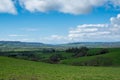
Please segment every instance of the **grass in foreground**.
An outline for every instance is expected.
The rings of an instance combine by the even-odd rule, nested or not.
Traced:
[[[89,67],[73,66],[57,64],[50,64],[38,62],[35,62],[23,60],[15,59],[4,57],[0,57],[0,80],[120,80],[120,75],[119,77],[120,71],[120,67]]]

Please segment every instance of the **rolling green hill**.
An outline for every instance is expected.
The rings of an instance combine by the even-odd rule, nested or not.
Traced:
[[[50,64],[38,62],[28,61],[24,60],[16,59],[5,57],[0,57],[0,80],[120,80],[120,75],[119,77],[120,71],[120,67],[89,67],[73,66],[57,64]]]
[[[109,48],[109,53],[100,55],[90,56],[76,58],[72,58],[64,60],[63,60],[60,62],[64,64],[77,65],[86,65],[84,66],[89,65],[90,65],[93,63],[94,64],[100,63],[102,65],[107,64],[111,66],[111,65],[116,66],[120,66],[120,48]],[[99,50],[99,48],[97,49],[96,47],[95,49],[91,49],[90,52],[90,53],[95,54],[93,53]],[[91,64],[87,64],[87,63],[91,63]],[[96,61],[98,62],[95,62]]]

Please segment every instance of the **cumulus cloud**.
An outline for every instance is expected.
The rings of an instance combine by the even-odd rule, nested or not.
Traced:
[[[120,0],[81,0],[83,1],[79,0],[19,0],[20,3],[22,7],[31,12],[45,12],[52,11],[56,11],[64,13],[75,14],[75,15],[80,14],[84,14],[90,12],[94,7],[98,7],[103,6],[107,4],[108,5],[110,4],[115,7],[120,8]]]
[[[84,14],[89,12],[95,7],[99,7],[104,5],[105,4],[109,4],[109,3],[114,6],[118,8],[119,7],[120,9],[120,0],[81,0],[83,1],[79,0],[0,0],[0,12],[4,13],[8,13],[17,14],[17,12],[15,6],[15,1],[16,3],[18,2],[22,8],[27,10],[31,12],[45,12],[52,11],[56,11],[64,13],[75,14],[75,15],[80,14]]]
[[[0,12],[3,13],[8,13],[17,14],[16,7],[15,8],[15,3],[18,3],[17,6],[19,3],[22,8],[27,10],[31,12],[45,12],[52,11],[56,11],[64,13],[73,14],[75,15],[80,14],[84,14],[90,12],[94,7],[98,7],[102,6],[106,4],[110,4],[115,7],[120,9],[120,0],[81,0],[83,1],[79,0],[0,0]]]
[[[105,42],[112,41],[119,41],[120,39],[120,14],[118,14],[117,17],[114,17],[110,18],[110,23],[108,24],[88,24],[78,25],[77,27],[70,29],[67,36],[56,35],[52,35],[48,37],[46,37],[40,41],[43,41],[51,43],[55,42],[57,43],[61,43],[76,42],[92,42],[101,41],[99,42],[103,41],[107,41]]]
[[[110,24],[86,24],[80,25],[75,28],[70,30],[69,33],[68,38],[69,36],[69,39],[76,41],[119,41],[120,39],[120,14],[118,14],[117,17],[112,17],[110,20]]]
[[[51,10],[58,11],[63,13],[78,14],[83,14],[88,12],[94,7],[102,6],[106,1],[107,0],[82,0],[84,1],[78,0],[19,0],[21,5],[27,10],[31,12],[46,12]]]
[[[14,2],[11,0],[0,0],[0,13],[6,13],[17,14],[16,7],[15,9]]]

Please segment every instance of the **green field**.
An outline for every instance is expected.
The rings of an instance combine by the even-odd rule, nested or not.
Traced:
[[[0,80],[120,80],[120,67],[93,67],[77,66],[73,66],[58,64],[50,64],[39,62],[28,61],[24,60],[16,59],[5,57],[0,57]]]
[[[100,55],[89,56],[76,58],[72,58],[60,61],[62,62],[60,63],[72,65],[75,64],[73,65],[77,64],[75,65],[81,65],[78,63],[84,63],[88,61],[92,61],[90,60],[94,61],[99,58],[101,58],[99,62],[102,64],[103,63],[107,63],[107,61],[111,62],[111,64],[109,65],[114,66],[120,66],[120,48],[109,48],[108,51],[109,49],[109,53]],[[97,51],[99,51],[99,48],[96,48],[92,49],[88,52],[91,54],[93,54]]]

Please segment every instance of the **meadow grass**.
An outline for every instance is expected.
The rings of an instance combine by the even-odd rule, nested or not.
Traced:
[[[0,57],[0,80],[120,80],[120,67],[92,67],[78,66],[74,66],[59,64],[50,64],[39,62],[28,61],[24,60],[16,59],[5,57]]]
[[[98,57],[108,58],[112,61],[112,65],[110,66],[120,66],[120,48],[109,48],[108,51],[109,49],[109,53],[100,55],[89,56],[76,58],[72,58],[64,60],[63,59],[60,63],[66,64],[70,64],[71,65],[75,63],[80,63],[92,60],[96,59]],[[93,48],[95,49],[90,49],[89,53],[94,54],[95,54],[95,52],[100,50],[100,48]],[[104,63],[104,60],[103,61]],[[102,63],[102,62],[101,61],[101,63]]]

